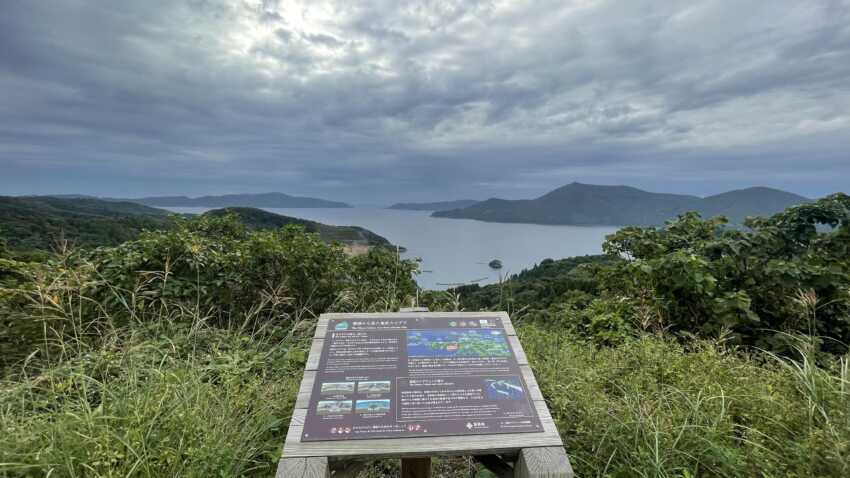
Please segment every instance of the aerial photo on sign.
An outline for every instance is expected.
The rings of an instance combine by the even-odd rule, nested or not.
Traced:
[[[528,393],[528,389],[501,319],[497,317],[478,318],[466,320],[412,317],[385,319],[331,319],[326,334],[301,440],[309,441],[536,432],[543,430]]]

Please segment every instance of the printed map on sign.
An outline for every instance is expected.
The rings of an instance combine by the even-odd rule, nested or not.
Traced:
[[[538,432],[543,430],[534,408],[514,353],[500,318],[395,318],[330,319],[312,392],[301,441],[314,441],[475,434]]]

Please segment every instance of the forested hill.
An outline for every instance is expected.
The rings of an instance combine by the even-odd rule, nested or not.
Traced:
[[[136,238],[143,229],[162,229],[170,226],[169,212],[129,202],[107,201],[90,198],[65,198],[41,196],[35,197],[12,197],[0,196],[0,236],[5,237],[10,247],[17,249],[53,250],[64,239],[74,246],[91,247],[106,245],[116,245]]]
[[[244,207],[267,208],[347,208],[352,207],[346,203],[308,197],[293,196],[276,192],[257,194],[235,194],[197,197],[177,196],[148,197],[132,199],[120,199],[124,201],[128,201],[155,207]]]
[[[397,203],[392,205],[387,209],[407,210],[430,211],[441,211],[464,208],[474,205],[480,202],[480,201],[468,199],[435,202],[417,203]]]
[[[768,216],[781,211],[788,207],[811,201],[807,198],[775,189],[760,187],[737,190],[703,198],[695,196],[649,192],[626,186],[605,186],[571,183],[535,199],[519,200],[490,199],[465,208],[434,212],[434,217],[464,218],[495,222],[577,225],[659,225],[688,211],[695,211],[706,217],[723,214],[734,224],[741,224],[747,216]]]
[[[389,246],[390,242],[385,238],[367,229],[357,226],[335,226],[293,217],[285,216],[254,208],[223,208],[207,211],[204,215],[219,217],[234,213],[249,230],[276,229],[289,225],[302,225],[307,232],[318,233],[325,242],[359,243],[372,246]]]
[[[0,237],[5,238],[9,247],[21,251],[47,251],[56,249],[59,244],[65,241],[73,247],[85,247],[112,246],[136,239],[143,230],[163,230],[173,228],[176,215],[168,211],[134,203],[83,197],[54,197],[46,196],[12,197],[0,196]],[[303,226],[306,231],[317,233],[323,241],[374,246],[388,246],[390,241],[370,231],[357,226],[332,226],[310,221],[284,216],[253,208],[226,208],[209,211],[205,215],[220,216],[230,212],[234,213],[249,230],[275,229],[292,224]]]

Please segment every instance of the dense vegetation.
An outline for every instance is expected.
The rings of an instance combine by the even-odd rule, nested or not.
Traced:
[[[686,212],[695,211],[705,217],[725,215],[732,224],[742,224],[748,216],[769,216],[792,206],[808,202],[807,198],[779,190],[759,187],[733,191],[703,198],[683,195],[654,193],[624,186],[604,186],[573,183],[552,191],[536,199],[520,200],[489,199],[464,208],[434,212],[434,217],[465,218],[496,222],[580,225],[661,225],[666,221]]]
[[[557,323],[597,334],[599,339],[620,341],[631,335],[634,328],[680,336],[723,337],[731,343],[749,345],[775,351],[786,350],[786,333],[803,333],[825,338],[824,349],[844,353],[850,340],[850,196],[837,194],[812,203],[798,206],[768,218],[755,218],[747,222],[747,230],[728,228],[722,218],[702,219],[695,213],[684,214],[661,228],[627,227],[608,237],[604,247],[608,255],[544,261],[535,268],[514,276],[504,284],[483,287],[467,286],[456,290],[462,307],[508,309],[519,317],[546,323]],[[801,304],[815,304],[813,315],[800,315]]]
[[[84,198],[24,197],[10,197],[0,196],[0,235],[6,237],[10,248],[26,250],[50,250],[58,248],[66,240],[75,246],[86,247],[105,245],[116,245],[128,240],[135,239],[142,230],[168,228],[170,223],[167,211],[125,202],[115,202]]]
[[[511,311],[542,390],[580,476],[726,477],[749,476],[841,477],[850,475],[850,362],[847,355],[850,279],[850,196],[836,195],[753,222],[743,231],[722,227],[722,221],[687,214],[661,228],[626,228],[611,236],[604,247],[610,255],[544,262],[497,285],[423,294],[432,310],[505,308]],[[272,476],[283,442],[317,314],[326,311],[394,311],[417,294],[411,277],[416,265],[379,248],[353,258],[295,225],[276,230],[249,230],[232,216],[183,219],[170,230],[149,232],[118,246],[68,252],[41,262],[18,261],[0,242],[0,310],[3,364],[0,401],[0,476]],[[463,459],[437,462],[438,477],[470,476],[478,467]],[[393,463],[374,463],[363,477],[397,476]]]
[[[332,226],[308,220],[275,214],[261,209],[237,207],[209,210],[203,215],[220,216],[233,214],[250,230],[277,229],[289,225],[298,225],[303,227],[306,232],[317,233],[325,242],[360,243],[372,246],[391,246],[386,238],[364,228],[356,226]]]
[[[0,197],[0,234],[8,238],[8,246],[20,255],[31,255],[39,251],[51,251],[68,247],[80,247],[113,246],[138,238],[143,230],[166,230],[174,227],[175,216],[167,211],[134,203],[79,197]],[[363,228],[354,226],[332,226],[306,220],[284,216],[258,209],[238,207],[212,210],[203,214],[218,216],[234,213],[250,229],[275,229],[291,224],[302,225],[306,231],[318,233],[323,240],[372,246],[390,246],[385,238]]]

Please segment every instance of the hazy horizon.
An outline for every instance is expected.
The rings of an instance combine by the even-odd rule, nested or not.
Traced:
[[[757,185],[771,187],[813,198],[848,189],[850,175],[850,0],[669,2],[460,0],[411,3],[381,0],[367,2],[271,0],[110,2],[67,0],[32,2],[6,1],[0,23],[0,87],[7,93],[0,98],[0,195],[71,194],[118,197],[276,192],[370,205],[462,199],[532,198],[570,182],[633,186],[644,190],[704,196]]]
[[[224,192],[192,195],[184,194],[145,195],[137,196],[104,196],[92,194],[70,193],[19,194],[14,196],[26,196],[30,195],[41,196],[82,196],[107,199],[126,199],[131,200],[152,197],[175,197],[180,196],[192,198],[207,196],[221,196],[233,194],[253,194],[282,193],[294,196],[305,197],[343,202],[355,207],[368,208],[384,208],[399,203],[416,203],[449,202],[457,200],[475,200],[482,201],[493,198],[508,199],[533,199],[552,190],[548,190],[534,196],[510,198],[496,196],[476,198],[470,197],[459,197],[435,198],[412,201],[392,201],[384,203],[378,202],[359,202],[355,200],[351,201],[330,197],[324,197],[296,194],[292,194],[285,191],[264,191],[237,193]],[[706,194],[677,193],[669,191],[660,191],[646,190],[647,192],[660,193],[671,193],[701,197],[706,197],[732,191],[736,189],[728,189]],[[807,196],[794,191],[784,190],[787,192],[797,194],[808,199],[816,199],[822,196]],[[593,184],[603,186],[632,186],[627,184],[613,184],[607,185]],[[767,186],[755,185],[738,189],[758,188]],[[832,191],[836,193],[845,191]]]

